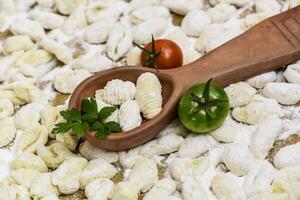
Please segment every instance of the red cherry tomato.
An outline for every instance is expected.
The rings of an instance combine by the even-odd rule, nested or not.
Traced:
[[[180,47],[174,42],[170,40],[165,39],[161,39],[155,40],[152,37],[152,42],[148,43],[144,48],[139,47],[142,49],[141,60],[143,66],[148,67],[156,67],[159,69],[167,69],[174,68],[182,66],[183,62],[183,54]]]

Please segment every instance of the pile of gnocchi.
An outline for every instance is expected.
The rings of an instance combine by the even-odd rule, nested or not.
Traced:
[[[136,85],[132,82],[128,81],[123,81],[119,79],[114,79],[108,82],[104,88],[97,90],[95,95],[98,109],[109,106],[121,106],[117,110],[112,113],[105,121],[114,121],[119,123],[123,131],[129,131],[141,125],[142,121],[141,112],[144,118],[148,120],[153,118],[161,112],[163,100],[162,95],[162,87],[160,82],[156,75],[149,72],[147,72],[140,75],[137,80]]]
[[[96,148],[87,142],[79,140],[72,133],[62,134],[51,134],[54,124],[64,121],[59,112],[67,109],[70,94],[81,81],[99,71],[125,65],[141,65],[140,58],[141,50],[132,44],[144,45],[151,41],[151,34],[157,39],[164,38],[176,42],[183,51],[184,64],[191,62],[252,27],[263,19],[287,10],[300,4],[300,0],[123,0],[0,0],[0,195],[0,200],[83,200],[197,200],[201,199],[214,200],[272,200],[276,199],[285,200],[300,199],[299,187],[300,183],[300,106],[300,62],[293,63],[280,71],[266,73],[231,85],[225,88],[230,100],[231,112],[223,125],[218,129],[208,134],[198,135],[192,134],[181,125],[177,118],[155,138],[143,145],[128,151],[110,152]],[[128,83],[123,97],[130,97],[130,104],[135,104],[136,114],[140,108],[144,118],[151,118],[159,109],[143,110],[143,99],[139,105],[139,109],[133,101],[133,84]],[[96,92],[104,102],[115,104],[109,96],[109,88]],[[130,116],[124,116],[124,122],[133,120]],[[153,88],[158,91],[160,84],[154,84]],[[157,95],[157,105],[161,103],[160,95]],[[123,125],[124,130],[133,128]],[[139,94],[134,99],[138,102]]]

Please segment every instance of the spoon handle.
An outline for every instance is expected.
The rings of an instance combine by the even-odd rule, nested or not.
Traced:
[[[231,83],[237,82],[268,71],[275,70],[288,64],[297,61],[300,57],[300,6],[297,7],[283,13],[267,19],[263,21],[246,32],[226,43],[220,47],[212,51],[205,56],[187,65],[167,72],[177,80],[183,91],[192,85],[198,82],[204,82],[214,76],[214,81],[222,86],[225,86]]]

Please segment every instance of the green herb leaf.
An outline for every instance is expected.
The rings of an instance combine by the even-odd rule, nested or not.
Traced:
[[[81,115],[80,111],[74,108],[70,109],[72,110],[68,110],[62,111],[60,112],[61,116],[68,122],[80,122],[81,120]]]
[[[72,130],[78,138],[82,138],[85,134],[85,133],[88,129],[89,128],[89,124],[85,122],[79,123],[80,122],[76,123],[73,127]]]
[[[116,122],[112,121],[105,123],[105,127],[107,127],[109,131],[110,132],[114,132],[119,133],[117,132],[122,132],[122,130],[120,124]]]
[[[96,136],[101,139],[105,139],[109,133],[109,131],[101,122],[97,121],[93,123],[90,129],[92,131],[96,131]]]
[[[81,112],[83,113],[82,118],[82,120],[89,122],[93,122],[97,120],[98,118],[98,112],[97,103],[95,99],[93,98],[89,98],[91,99],[83,99],[81,105],[82,109]]]
[[[117,107],[112,106],[110,107],[104,107],[100,110],[99,114],[99,118],[102,120],[104,120],[112,114],[117,108]]]
[[[51,132],[54,134],[60,134],[69,132],[75,125],[77,122],[70,123],[66,122],[63,122],[55,124],[55,126],[52,130]]]

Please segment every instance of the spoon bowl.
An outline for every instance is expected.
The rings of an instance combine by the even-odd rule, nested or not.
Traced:
[[[158,77],[162,85],[163,107],[162,111],[153,119],[143,122],[141,126],[129,131],[120,133],[113,133],[103,140],[96,138],[94,132],[86,132],[85,139],[90,143],[100,148],[111,150],[126,150],[140,145],[155,137],[176,115],[178,101],[186,89],[199,82],[205,82],[212,77],[214,77],[214,82],[223,87],[231,83],[237,82],[265,72],[275,70],[300,59],[300,5],[285,12],[265,20],[260,23],[239,36],[226,43],[197,60],[187,65],[181,67],[158,72],[154,69],[149,68],[129,66],[111,69],[96,74],[83,81],[74,91],[69,102],[69,108],[81,108],[81,99],[94,96],[96,90],[104,88],[107,82],[113,79],[118,79],[135,82],[140,75],[145,72],[152,72]]]

